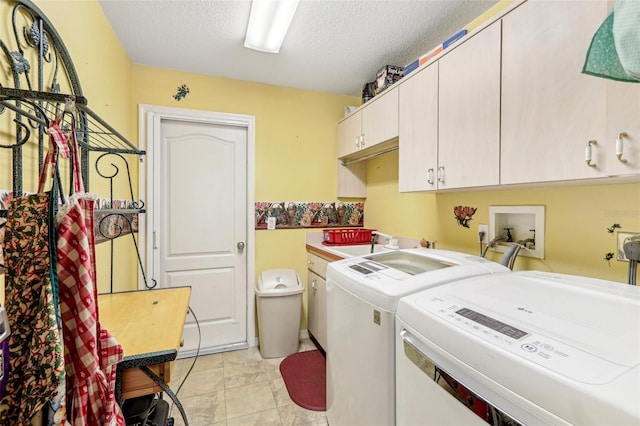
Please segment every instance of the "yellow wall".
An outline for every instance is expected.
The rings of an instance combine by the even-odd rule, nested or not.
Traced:
[[[149,104],[256,116],[255,157],[255,201],[295,200],[300,201],[335,201],[336,187],[336,123],[344,114],[344,105],[353,105],[357,98],[306,90],[302,90],[181,72],[139,65],[133,65],[133,103],[135,112],[138,104]],[[307,230],[283,230],[269,231],[256,231],[256,274],[264,270],[275,268],[294,268],[306,284],[306,254],[304,247]],[[186,84],[191,92],[183,99],[177,102],[172,97],[181,84]],[[302,328],[306,330],[306,297],[303,313]],[[254,277],[250,277],[249,285],[253,285]]]
[[[500,189],[439,193],[398,193],[398,156],[396,151],[367,161],[367,193],[365,226],[390,234],[437,242],[437,248],[451,249],[478,255],[477,228],[478,223],[489,223],[489,206],[504,205],[545,205],[545,259],[541,261],[518,256],[514,269],[530,269],[582,275],[622,282],[626,282],[628,262],[612,260],[610,265],[604,259],[606,252],[616,252],[616,235],[608,233],[607,229],[615,223],[620,223],[622,232],[640,232],[640,182],[611,184],[559,186],[548,185],[539,188],[517,189]],[[454,219],[453,208],[458,205],[470,206],[478,209],[470,223],[470,228],[460,227]],[[488,252],[487,257],[498,262],[502,254],[497,252]]]

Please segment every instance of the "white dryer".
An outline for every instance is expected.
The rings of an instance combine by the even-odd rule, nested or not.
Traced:
[[[407,296],[400,301],[397,312],[397,388],[397,425],[471,425],[478,424],[569,425],[640,425],[640,287],[583,277],[529,271],[467,279]]]
[[[329,263],[327,273],[327,417],[331,426],[350,425],[392,425],[395,421],[395,349],[395,317],[396,307],[400,298],[417,291],[468,277],[494,273],[510,273],[508,268],[480,257],[451,251],[431,249],[408,249],[356,257]]]

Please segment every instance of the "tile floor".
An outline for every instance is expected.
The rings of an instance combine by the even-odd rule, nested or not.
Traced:
[[[325,412],[310,411],[297,405],[290,399],[279,369],[280,362],[285,358],[263,359],[257,347],[247,349],[201,356],[197,360],[192,370],[178,394],[179,399],[185,410],[190,426],[283,425],[327,425]],[[171,384],[172,391],[176,391],[193,362],[193,358],[184,358],[176,361]],[[177,426],[185,426],[179,411],[174,405],[171,412]],[[317,348],[309,339],[300,342],[300,352]],[[164,398],[170,403],[170,399]]]

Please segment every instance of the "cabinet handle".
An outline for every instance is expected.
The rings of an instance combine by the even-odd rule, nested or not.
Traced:
[[[625,132],[621,132],[616,140],[616,145],[615,147],[616,151],[616,155],[619,161],[623,163],[627,163],[627,160],[622,158],[623,152],[623,138],[628,136],[629,135]]]
[[[314,261],[310,260],[308,260],[308,265],[312,266],[314,265]]]
[[[314,291],[316,291],[317,290],[316,285],[316,280],[312,280],[311,286]]]
[[[360,148],[363,148],[365,145],[365,135],[363,134],[361,134],[360,139]]]
[[[439,166],[438,169],[437,176],[438,182],[443,183],[444,183],[444,166]]]
[[[597,140],[590,140],[587,144],[585,148],[585,158],[586,164],[590,167],[596,167],[596,164],[591,162],[592,158],[592,144],[597,144]]]
[[[433,176],[434,170],[435,169],[432,168],[428,169],[427,181],[429,185],[433,185],[434,181],[433,180]]]
[[[357,136],[355,139],[355,144],[356,148],[360,148],[360,140],[361,136]]]

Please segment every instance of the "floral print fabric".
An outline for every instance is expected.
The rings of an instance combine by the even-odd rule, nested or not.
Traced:
[[[9,342],[10,371],[7,380],[6,394],[0,405],[0,423],[10,425],[25,425],[50,400],[59,384],[64,380],[63,346],[58,327],[53,288],[55,274],[52,269],[50,239],[52,230],[49,226],[49,193],[41,193],[13,199],[10,203],[5,233],[5,303],[11,331]]]

